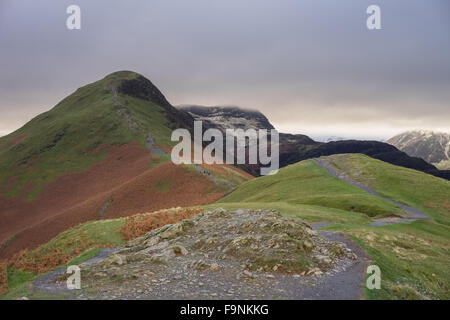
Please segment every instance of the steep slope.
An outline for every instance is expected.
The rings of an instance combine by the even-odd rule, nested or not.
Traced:
[[[335,179],[311,160],[306,160],[283,168],[275,175],[261,177],[245,183],[229,195],[218,201],[220,203],[236,202],[237,203],[264,203],[283,202],[296,205],[299,204],[319,206],[336,209],[355,212],[364,214],[368,217],[399,215],[403,213],[399,207],[381,200],[355,187]]]
[[[144,147],[151,133],[155,143],[162,147],[170,145],[170,124],[180,122],[186,127],[192,126],[192,118],[168,105],[164,97],[153,85],[150,81],[135,73],[129,72],[116,72],[101,80],[83,87],[63,100],[51,110],[36,117],[14,133],[1,138],[0,143],[1,156],[0,173],[0,186],[9,186],[3,193],[11,197],[19,195],[31,181],[34,186],[28,197],[32,198],[38,194],[47,183],[64,173],[82,171],[94,163],[105,160],[106,152],[94,152],[99,145],[123,145],[135,140]],[[139,88],[144,92],[141,97],[131,88]],[[12,176],[11,168],[15,169]]]
[[[424,130],[417,130],[415,131],[408,131],[395,136],[388,140],[387,143],[391,144],[408,154],[408,155],[421,158],[441,169],[450,169],[450,134],[441,132],[436,132]]]
[[[181,127],[192,131],[193,119],[188,113],[175,109],[149,80],[134,72],[122,71],[111,74],[101,80],[83,87],[63,100],[51,110],[36,117],[14,133],[0,138],[0,258],[8,256],[24,248],[31,248],[49,239],[69,227],[88,220],[122,216],[170,207],[204,204],[216,200],[241,182],[252,177],[230,166],[213,166],[208,168],[177,166],[168,161],[170,149],[174,142],[170,141],[172,130]]]

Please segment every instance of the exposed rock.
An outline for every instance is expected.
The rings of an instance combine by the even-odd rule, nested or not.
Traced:
[[[212,271],[215,271],[220,269],[220,267],[217,263],[213,263],[210,267],[211,272]]]
[[[102,262],[103,264],[108,266],[111,265],[122,265],[127,263],[127,261],[126,256],[117,254],[113,253],[115,254],[112,254]]]
[[[136,288],[132,284],[139,286],[142,280],[146,286],[144,292],[148,293],[151,287],[156,292],[173,281],[181,284],[179,290],[193,288],[235,286],[241,282],[275,281],[275,274],[286,276],[296,275],[302,278],[306,276],[319,276],[333,271],[338,262],[354,258],[353,253],[341,245],[323,238],[302,220],[282,216],[279,212],[271,210],[244,210],[230,211],[222,209],[215,209],[200,214],[182,222],[155,229],[119,248],[102,261],[88,265],[84,271],[83,285],[95,291],[104,286],[113,286],[107,283],[101,284],[108,279],[114,279],[115,286],[123,290],[123,285],[136,294]],[[209,277],[217,277],[229,279],[221,283],[208,282]]]
[[[182,226],[180,223],[176,223],[178,224],[169,225],[169,227],[164,231],[159,234],[159,238],[162,239],[170,239],[174,237],[183,230]]]
[[[205,270],[209,268],[211,268],[211,266],[207,263],[202,260],[197,260],[190,264],[190,268],[197,270]]]
[[[169,248],[170,249],[172,249],[175,254],[178,255],[183,255],[183,256],[188,254],[188,250],[184,247],[181,245],[177,245],[179,244],[175,245]]]

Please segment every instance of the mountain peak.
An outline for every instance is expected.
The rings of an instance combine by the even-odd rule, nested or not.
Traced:
[[[265,115],[256,110],[244,108],[236,106],[211,106],[189,105],[182,105],[177,107],[179,109],[190,113],[195,119],[213,123],[220,128],[224,130],[229,128],[234,129],[240,128],[243,129],[274,129],[274,128]]]
[[[395,136],[398,136],[410,134],[429,135],[446,135],[450,134],[450,133],[442,131],[439,131],[427,129],[413,129],[415,130],[411,130],[403,132]]]
[[[113,90],[117,90],[118,94],[122,93],[136,98],[145,100],[150,101],[158,105],[165,107],[171,106],[170,104],[160,90],[148,79],[142,75],[138,73],[131,71],[125,70],[114,72],[105,77],[102,81],[109,82]]]
[[[137,77],[142,75],[136,72],[129,70],[121,70],[110,73],[105,78],[105,79],[110,78],[115,78],[128,79]]]
[[[419,157],[431,163],[441,169],[446,169],[450,168],[450,133],[439,132],[428,130],[412,130],[397,135],[388,140],[387,143],[394,145],[394,146],[412,156]]]

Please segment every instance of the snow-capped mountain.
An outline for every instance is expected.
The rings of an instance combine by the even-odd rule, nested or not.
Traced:
[[[438,132],[424,130],[416,130],[402,133],[393,137],[386,142],[409,154],[410,156],[419,157],[434,165],[440,169],[450,169],[450,133]]]
[[[213,124],[213,127],[218,128],[222,130],[229,129],[274,129],[273,125],[268,120],[261,112],[254,110],[237,107],[228,107],[220,106],[208,107],[193,105],[185,105],[176,107],[191,114],[195,120],[200,120],[208,124],[208,123]]]
[[[348,139],[338,136],[317,136],[319,137],[313,136],[314,140],[319,142],[323,142],[328,143],[326,142],[341,141],[346,140]]]

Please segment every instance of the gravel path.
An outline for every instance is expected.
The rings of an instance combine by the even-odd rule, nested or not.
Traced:
[[[311,227],[314,229],[319,229],[327,227],[331,225],[337,224],[334,222],[316,222],[314,223],[310,223]]]
[[[215,251],[184,254],[171,257],[170,264],[144,260],[117,266],[107,264],[108,268],[104,268],[105,262],[125,248],[104,249],[98,255],[80,265],[83,271],[87,269],[91,276],[86,279],[82,278],[82,290],[69,291],[65,286],[65,280],[61,280],[66,270],[58,269],[40,277],[34,282],[32,293],[56,299],[130,299],[134,300],[149,299],[197,299],[201,300],[216,299],[293,299],[297,300],[310,299],[335,299],[339,300],[364,298],[363,291],[366,269],[371,260],[366,252],[345,235],[339,232],[321,231],[312,231],[334,224],[330,222],[312,223],[310,229],[307,233],[317,240],[320,255],[327,251],[325,243],[339,244],[347,254],[336,258],[327,270],[323,272],[317,268],[305,274],[276,272],[272,270],[250,270],[240,260],[216,257],[215,264],[211,259]],[[361,189],[370,194],[395,204],[410,214],[411,218],[391,218],[377,220],[369,225],[376,226],[409,222],[421,219],[430,218],[421,211],[380,195],[370,188],[359,184],[340,173],[324,159],[314,159],[315,163],[327,170],[330,175]],[[210,230],[206,232],[208,242],[211,236],[226,236],[230,239],[239,238],[237,234],[232,234],[225,230],[227,225],[219,221],[215,221],[221,230]],[[244,214],[240,226],[236,226],[236,221],[227,226],[241,228],[248,222],[252,225],[258,225],[257,221],[252,221],[255,211],[250,217],[246,211],[239,209],[235,214]],[[203,236],[205,230],[199,229],[199,233],[182,243],[191,251],[194,246],[194,238]],[[257,230],[249,230],[247,234],[254,235]],[[168,247],[159,245],[160,251]],[[156,257],[160,257],[165,251],[161,251]],[[199,268],[205,263],[206,269]],[[220,271],[212,270],[212,265]],[[266,214],[260,210],[255,213]],[[280,218],[284,223],[286,218]],[[269,217],[273,212],[268,212]]]
[[[79,266],[88,273],[82,273],[82,285],[83,289],[69,292],[65,287],[65,281],[60,279],[65,270],[60,269],[38,278],[34,284],[34,291],[40,294],[58,299],[130,299],[134,300],[149,299],[197,299],[201,300],[218,299],[292,299],[296,300],[313,299],[362,299],[365,279],[365,271],[370,261],[369,255],[341,232],[315,231],[302,221],[278,216],[271,212],[238,210],[231,215],[232,219],[225,224],[221,219],[208,217],[211,224],[203,225],[202,218],[198,219],[198,229],[193,230],[193,236],[186,235],[173,239],[174,243],[183,245],[187,253],[170,257],[167,263],[154,263],[152,259],[164,257],[167,251],[164,242],[157,243],[158,250],[142,249],[142,242],[121,248],[103,250],[98,256]],[[308,272],[281,272],[265,268],[253,269],[248,267],[248,245],[234,246],[235,241],[229,242],[229,239],[243,240],[248,234],[258,240],[261,235],[268,236],[259,243],[252,243],[267,251],[256,250],[258,258],[266,253],[268,257],[284,254],[285,258],[281,257],[279,269],[283,268],[283,263],[292,258],[297,259],[291,255],[293,249],[291,241],[275,243],[273,247],[269,245],[275,239],[280,239],[279,226],[283,230],[296,230],[291,223],[298,224],[304,230],[298,235],[297,239],[310,239],[315,245],[311,252],[312,261],[329,257],[333,262],[327,262],[326,266],[319,264]],[[110,262],[111,258],[136,247],[146,255],[147,259],[134,261],[135,253],[129,251],[125,257],[126,263],[118,265]],[[208,230],[206,242],[216,243],[218,247],[213,246],[207,250],[197,249],[199,241],[203,244],[202,231],[215,225],[224,232],[218,234],[216,229]],[[225,243],[230,243],[228,250],[232,249],[232,256],[222,255],[218,249]],[[260,230],[256,226],[271,223],[278,228],[268,232],[267,226]],[[145,240],[153,243],[154,236]],[[243,232],[242,228],[252,228],[248,231]],[[249,224],[249,217],[255,217]],[[237,234],[232,234],[231,230],[236,230]]]
[[[151,150],[153,154],[162,155],[168,155],[165,152],[159,149],[154,146],[154,140],[155,140],[151,135],[149,132],[147,138],[147,144],[146,142],[147,148]]]
[[[326,159],[319,158],[314,160],[314,162],[321,167],[327,170],[328,173],[332,176],[365,191],[365,192],[389,202],[393,203],[401,208],[405,211],[411,215],[407,218],[390,218],[380,219],[369,224],[371,226],[382,226],[391,224],[396,223],[403,223],[412,222],[421,219],[429,219],[430,217],[426,215],[420,210],[406,205],[379,194],[372,189],[366,186],[360,184],[352,180],[347,176],[339,171],[329,163]]]
[[[47,296],[64,299],[72,299],[76,296],[76,292],[67,289],[66,282],[64,281],[60,281],[66,273],[66,268],[59,268],[47,273],[42,275],[35,280],[31,288],[32,295],[36,294],[40,296]],[[112,248],[108,248],[102,250],[94,257],[84,262],[81,266],[86,266],[94,264],[99,262],[105,259],[110,254],[116,249]]]
[[[363,287],[365,284],[366,271],[371,262],[370,256],[360,247],[344,234],[339,232],[319,231],[319,234],[329,240],[343,243],[348,248],[358,256],[357,260],[347,268],[345,272],[339,274],[331,278],[325,278],[318,287],[318,299],[364,299]]]

